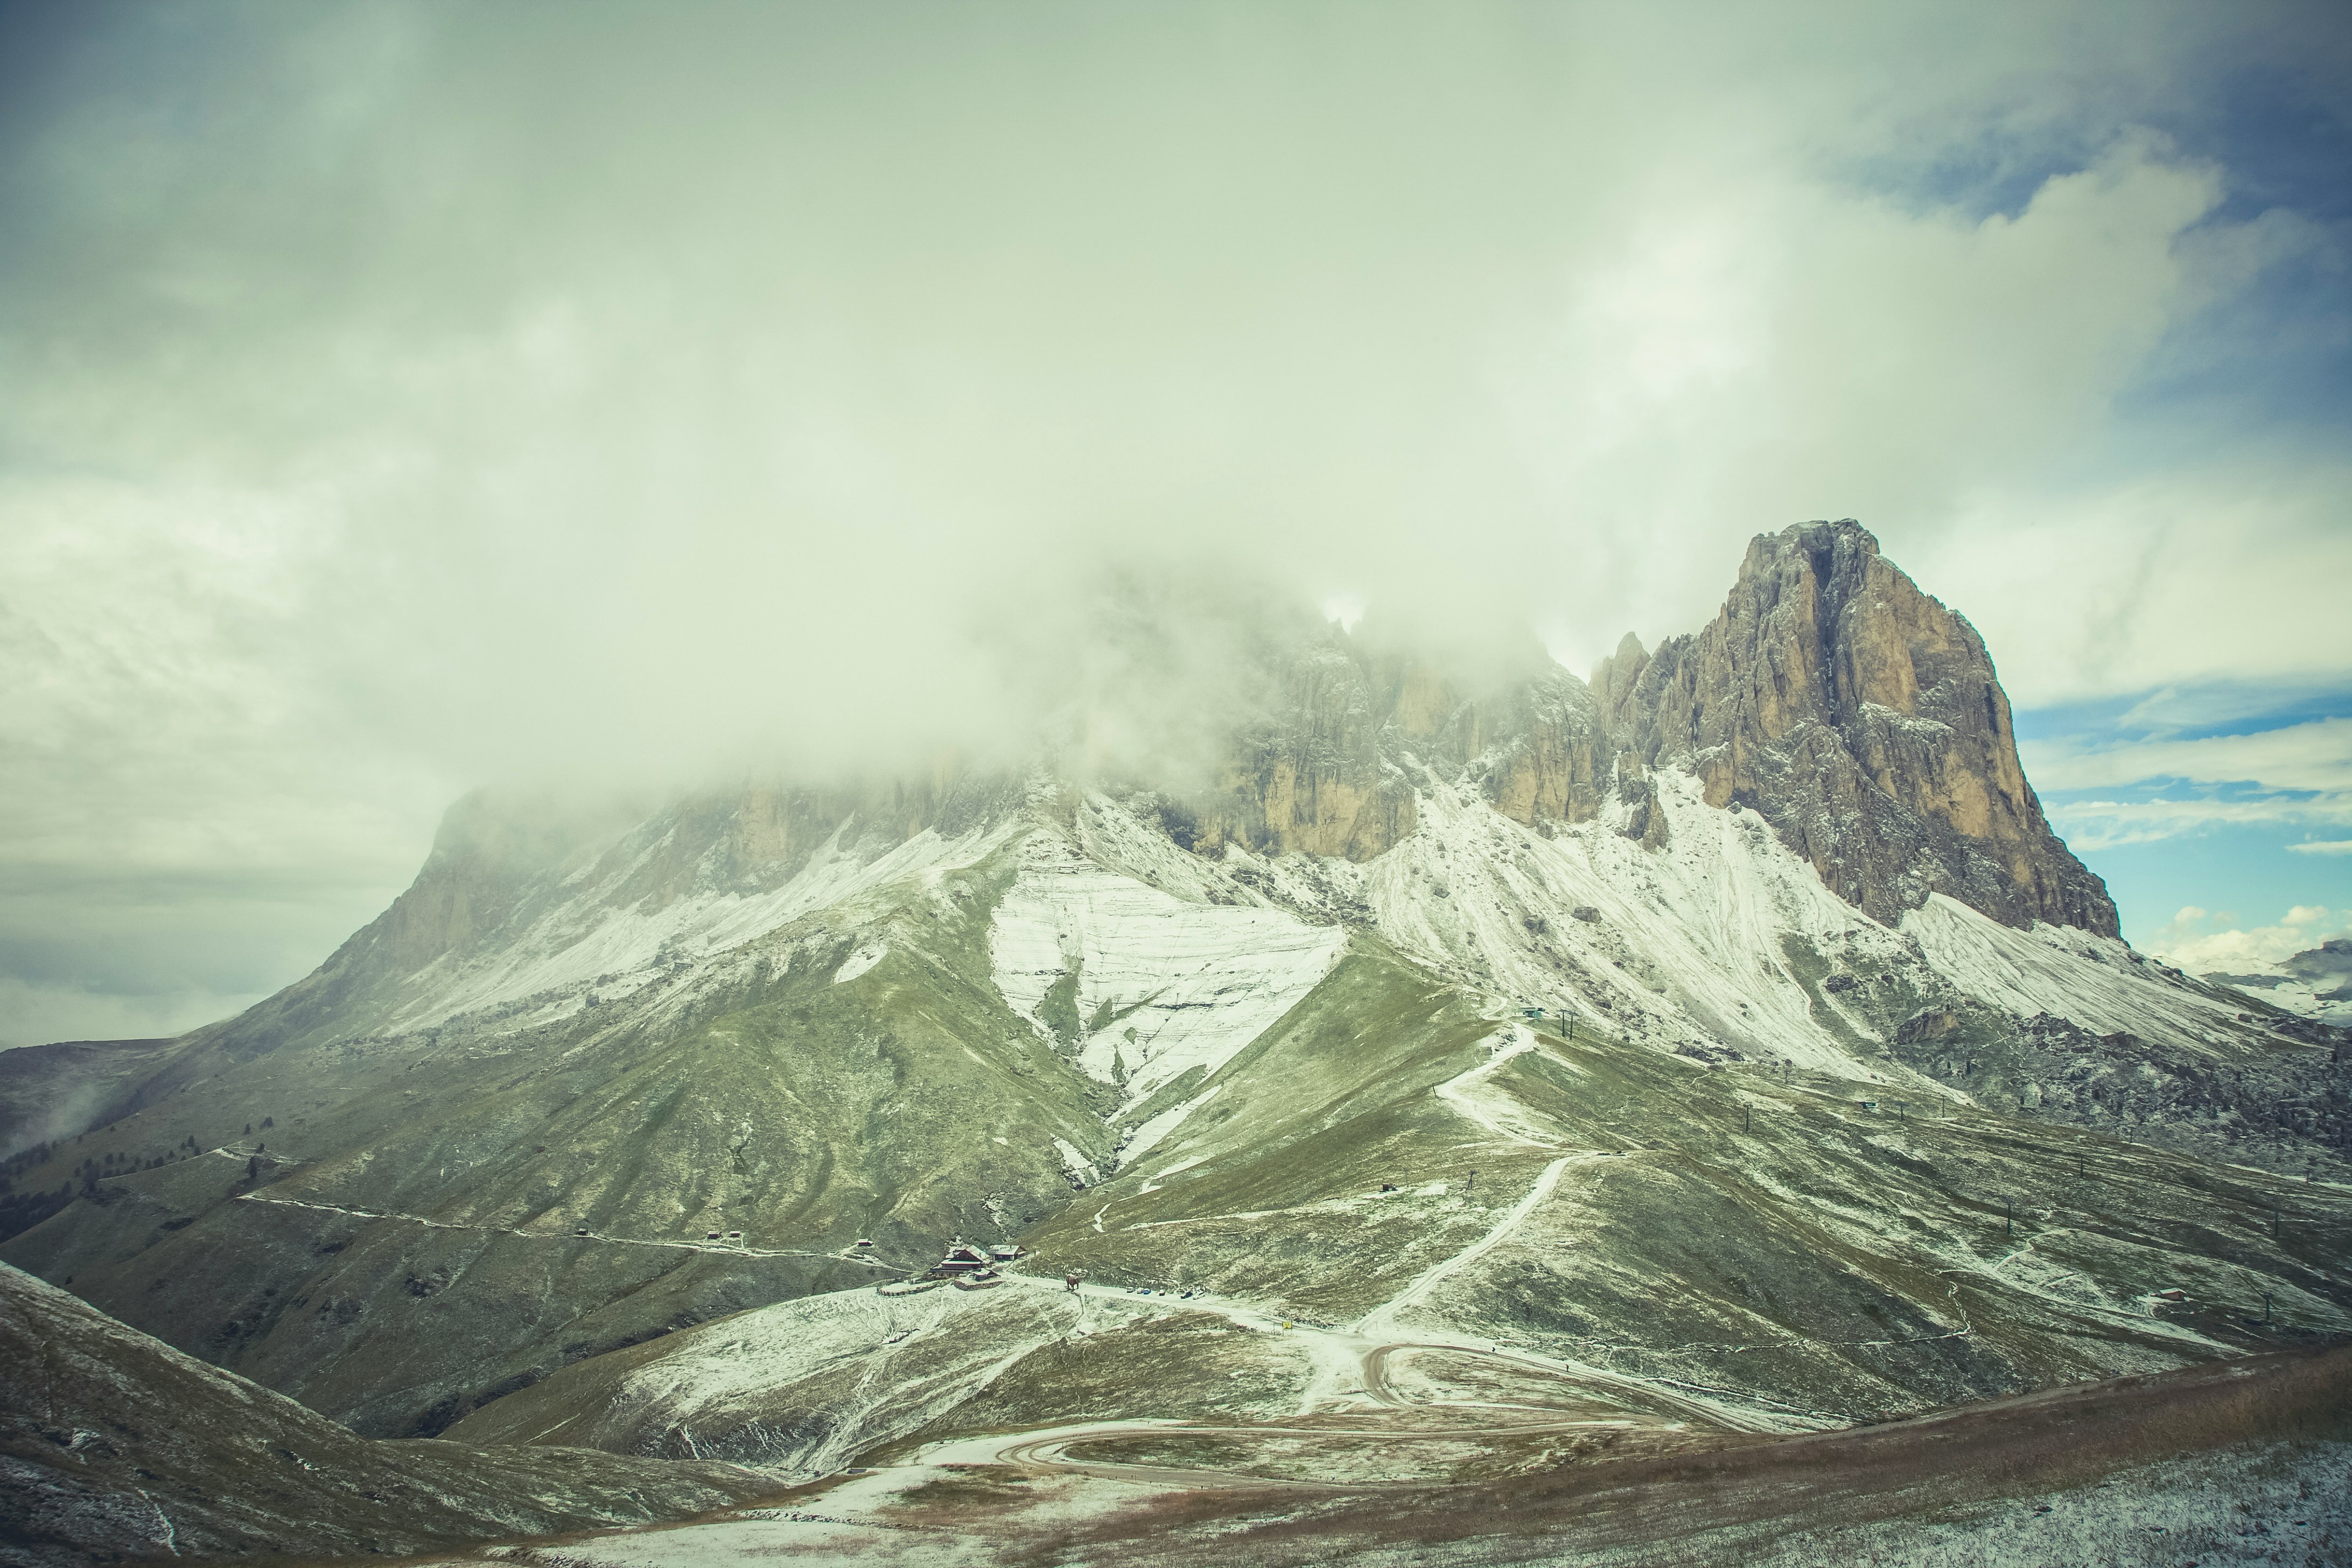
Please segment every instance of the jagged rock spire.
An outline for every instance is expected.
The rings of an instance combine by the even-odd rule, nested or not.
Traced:
[[[2053,834],[2018,760],[2008,703],[1982,640],[1966,619],[1927,595],[1881,553],[1874,537],[1851,519],[1803,524],[1754,539],[1721,613],[1702,633],[1670,639],[1648,656],[1631,637],[1595,673],[1594,686],[1611,736],[1647,763],[1679,763],[1700,775],[1711,804],[1751,805],[1848,900],[1887,921],[1939,890],[2012,925],[2041,920],[2115,935],[2117,912],[2103,884]]]

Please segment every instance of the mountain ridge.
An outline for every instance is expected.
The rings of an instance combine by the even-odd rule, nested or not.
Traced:
[[[2230,994],[2145,959],[2111,932],[2034,917],[2028,896],[2096,912],[2087,877],[2040,824],[1972,631],[1923,595],[1911,608],[1948,665],[1902,653],[1922,712],[1960,691],[1987,721],[1874,752],[1890,675],[1874,672],[1816,608],[1771,626],[1799,679],[1709,728],[1713,687],[1611,665],[1600,691],[1538,662],[1469,679],[1327,627],[1269,642],[1225,763],[1202,778],[941,768],[919,780],[690,795],[599,816],[486,795],[457,808],[414,888],[306,981],[120,1077],[100,1125],[11,1159],[26,1220],[0,1254],[142,1329],[374,1436],[435,1435],[559,1375],[735,1314],[822,1302],[926,1269],[950,1237],[1022,1242],[1084,1274],[1213,1288],[1264,1321],[1401,1322],[1451,1345],[1475,1331],[1569,1384],[1658,1401],[1703,1385],[1717,1420],[1853,1419],[2069,1376],[2225,1356],[2262,1341],[2224,1313],[2177,1323],[2147,1302],[2168,1279],[2222,1294],[2255,1279],[2315,1333],[2352,1328],[2339,1252],[2352,1139],[2339,1054],[2282,1035]],[[953,1415],[923,1400],[857,1415],[894,1352],[877,1342],[766,1416],[745,1452],[808,1457],[776,1431],[824,1430],[836,1452]],[[1811,524],[1751,549],[1749,579],[1819,598],[1822,569],[1899,595],[1857,527]],[[1868,830],[1816,831],[1875,756],[1947,805],[1963,774],[2008,812],[1932,826],[1892,794]],[[1014,1313],[941,1386],[1045,1411],[1053,1394]],[[1322,1340],[1303,1384],[1248,1358],[1227,1368],[1316,1410],[1353,1398]],[[2012,1257],[1996,1198],[2033,1219],[2037,1252]],[[2194,1217],[2226,1190],[2228,1222]]]

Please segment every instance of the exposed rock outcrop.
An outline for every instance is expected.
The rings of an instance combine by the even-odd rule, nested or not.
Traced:
[[[1237,735],[1216,790],[1192,802],[1197,817],[1189,847],[1205,852],[1234,842],[1257,852],[1302,852],[1361,860],[1379,855],[1413,830],[1415,819],[1412,784],[1383,757],[1382,731],[1394,719],[1395,699],[1376,689],[1365,662],[1341,636],[1306,646],[1289,659],[1276,683],[1272,712]]]
[[[1268,710],[1237,735],[1217,788],[1188,798],[1181,841],[1203,853],[1234,843],[1258,853],[1306,852],[1361,861],[1381,855],[1416,828],[1415,792],[1431,777],[1475,785],[1498,812],[1524,824],[1588,821],[1614,798],[1625,812],[1624,832],[1654,849],[1665,842],[1648,769],[1671,763],[1696,773],[1713,805],[1751,805],[1850,902],[1891,923],[1939,890],[2013,926],[2040,920],[2115,935],[2117,913],[2103,885],[2053,834],[2019,762],[2007,700],[1981,639],[1964,618],[1920,591],[1856,521],[1809,523],[1754,540],[1722,611],[1708,628],[1647,651],[1630,636],[1588,686],[1534,650],[1511,677],[1471,681],[1416,658],[1378,655],[1336,630],[1297,650],[1265,685]]]
[[[1217,790],[1189,801],[1197,826],[1189,846],[1207,852],[1230,842],[1260,853],[1307,852],[1363,861],[1381,854],[1415,831],[1415,791],[1432,777],[1474,784],[1498,812],[1521,823],[1588,820],[1609,797],[1608,741],[1586,684],[1530,647],[1524,666],[1507,677],[1474,679],[1419,658],[1379,656],[1336,631],[1294,654],[1278,681],[1272,710],[1238,736]]]
[[[2053,836],[2018,761],[2009,707],[1981,639],[1965,619],[1917,588],[1856,521],[1805,523],[1753,542],[1721,614],[1704,632],[1669,639],[1652,655],[1630,636],[1593,681],[1608,731],[1646,764],[1680,763],[1701,777],[1710,804],[1751,805],[1849,901],[1890,923],[1938,890],[2011,925],[2043,921],[2115,935],[2117,912],[2103,884]]]

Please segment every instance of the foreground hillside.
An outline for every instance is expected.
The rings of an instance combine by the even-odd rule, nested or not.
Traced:
[[[681,1529],[616,1533],[551,1544],[547,1556],[603,1568],[683,1568],[769,1555],[820,1561],[881,1560],[916,1567],[1024,1563],[1504,1564],[1571,1562],[1612,1568],[1706,1568],[1731,1563],[1804,1568],[1865,1561],[1955,1568],[1990,1563],[2335,1564],[2352,1551],[2352,1353],[2339,1350],[2063,1387],[1908,1421],[1804,1436],[1765,1437],[1643,1427],[1588,1410],[1580,1420],[1543,1422],[1507,1406],[1488,1406],[1482,1426],[1445,1423],[1423,1410],[1391,1424],[1087,1424],[1043,1432],[910,1445],[876,1456],[871,1467]],[[1394,1448],[1542,1450],[1543,1464],[1519,1472],[1397,1481],[1302,1479],[1284,1467],[1284,1448],[1360,1453]]]
[[[668,1464],[555,1447],[476,1449],[452,1443],[390,1444],[368,1441],[282,1397],[125,1329],[68,1295],[0,1264],[0,1563],[65,1564],[137,1558],[412,1553],[451,1542],[665,1520],[743,1501],[770,1489],[761,1478],[724,1464]]]

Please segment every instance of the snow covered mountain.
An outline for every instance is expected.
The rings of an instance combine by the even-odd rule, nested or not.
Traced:
[[[2309,1332],[2352,1330],[2345,1052],[2124,944],[2105,889],[2051,834],[2017,761],[2006,704],[1980,641],[1846,521],[1758,539],[1716,624],[1649,654],[1630,642],[1588,686],[1536,654],[1476,675],[1307,621],[1254,644],[1216,766],[1155,776],[1055,763],[824,788],[775,786],[596,810],[484,795],[454,809],[414,887],[312,975],[243,1016],[118,1065],[58,1053],[5,1103],[47,1110],[90,1091],[89,1130],[12,1155],[5,1258],[161,1338],[380,1436],[464,1430],[501,1441],[569,1422],[618,1445],[815,1466],[942,1423],[1060,1419],[1070,1391],[1141,1415],[1166,1384],[1047,1375],[1041,1348],[1079,1328],[1112,1335],[1097,1297],[1017,1282],[996,1305],[887,1309],[842,1294],[925,1269],[950,1237],[1024,1243],[1053,1276],[1195,1289],[1202,1339],[1151,1343],[1262,1414],[1382,1404],[1372,1363],[1402,1344],[1516,1361],[1420,1373],[1428,1398],[1535,1378],[1639,1417],[1778,1430],[2226,1353],[2265,1341],[2244,1320],[2265,1292]],[[776,1374],[751,1391],[709,1370],[715,1318],[749,1310]]]
[[[2352,1027],[2352,939],[2334,938],[2276,963],[2262,964],[2242,972],[2212,972],[2203,976],[2208,982],[2237,989],[2273,1007],[2337,1028]]]

